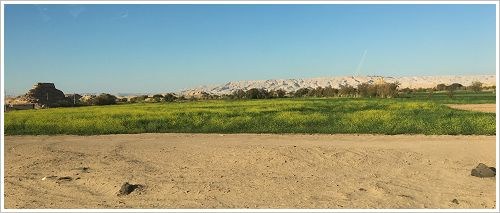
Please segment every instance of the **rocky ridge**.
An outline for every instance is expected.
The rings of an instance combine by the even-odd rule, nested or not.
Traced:
[[[328,87],[337,88],[341,85],[350,85],[355,87],[359,84],[364,83],[374,83],[382,81],[391,83],[394,82],[399,82],[400,84],[399,88],[408,88],[412,89],[425,88],[432,88],[441,83],[446,84],[459,83],[465,86],[471,85],[475,81],[479,81],[483,83],[483,86],[491,86],[496,85],[496,75],[454,75],[452,76],[432,76],[398,77],[370,76],[356,76],[334,77],[311,78],[301,79],[280,79],[262,80],[240,81],[233,81],[218,85],[214,85],[202,86],[181,91],[180,94],[188,96],[198,94],[203,92],[216,95],[230,94],[238,89],[247,90],[253,88],[263,88],[269,90],[275,90],[282,89],[288,92],[296,91],[301,88],[305,88]]]

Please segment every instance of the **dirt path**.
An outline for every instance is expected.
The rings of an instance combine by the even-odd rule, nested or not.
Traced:
[[[495,113],[496,111],[496,104],[449,104],[446,106],[449,106],[451,108],[465,110],[475,111],[486,112]]]
[[[78,136],[5,136],[5,208],[12,208],[495,208],[495,179],[472,177],[469,171],[481,162],[495,167],[495,136],[435,136],[309,135],[263,135],[245,134],[229,135],[207,134],[140,134],[134,135]],[[123,182],[145,185],[143,189],[124,196],[116,196]]]

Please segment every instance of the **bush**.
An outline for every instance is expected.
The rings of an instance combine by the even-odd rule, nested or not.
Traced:
[[[377,97],[384,98],[392,98],[397,96],[397,88],[399,87],[399,83],[397,82],[393,83],[388,83],[378,84],[376,85]]]
[[[235,91],[232,94],[232,96],[236,99],[241,99],[245,98],[245,91],[241,90],[243,89],[239,89]]]
[[[447,89],[447,86],[444,84],[439,84],[434,88],[438,91],[442,91]]]
[[[116,104],[116,97],[112,95],[104,93],[103,93],[94,98],[93,104],[96,105],[111,105]]]
[[[338,95],[339,91],[338,89],[333,88],[330,86],[324,88],[322,93],[323,97],[334,97]]]
[[[245,98],[252,99],[264,99],[269,98],[271,97],[268,91],[264,89],[261,89],[253,88],[245,92]]]
[[[164,96],[160,94],[156,94],[151,97],[153,98],[155,102],[158,102],[162,101],[163,97],[164,99]]]
[[[310,89],[308,88],[301,88],[296,91],[295,92],[293,96],[296,97],[304,97],[308,95],[306,94],[309,94]]]
[[[456,90],[460,90],[463,89],[463,85],[458,83],[454,83],[450,85],[447,90],[454,90],[452,91]]]
[[[344,85],[340,84],[339,87],[339,93],[338,91],[339,96],[344,97],[352,97],[356,96],[357,93],[356,88],[350,85]]]
[[[401,92],[408,95],[414,92],[413,91],[413,90],[407,87],[400,90],[400,92]]]
[[[117,98],[117,102],[121,102],[124,103],[128,101],[128,99],[124,97],[125,98]]]
[[[139,96],[133,97],[129,99],[129,102],[134,103],[140,103],[145,101],[148,97],[148,95],[143,95]]]
[[[170,93],[166,94],[164,97],[164,101],[167,102],[172,102],[176,100],[178,98],[174,95],[176,94]]]
[[[473,81],[475,82],[472,82],[471,86],[469,86],[470,89],[475,92],[479,92],[482,91],[482,87],[483,85],[482,83],[478,81]]]
[[[277,89],[279,90],[273,90],[269,92],[270,96],[274,98],[281,98],[285,97],[286,93],[287,92],[282,89]]]
[[[377,95],[377,86],[379,85],[374,85],[367,83],[362,83],[357,86],[358,95],[362,97],[376,97]]]

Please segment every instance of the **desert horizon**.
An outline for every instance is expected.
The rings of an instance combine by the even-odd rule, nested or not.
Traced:
[[[218,95],[230,93],[237,89],[260,88],[265,88],[269,90],[283,89],[288,92],[303,88],[309,88],[324,87],[328,86],[336,88],[343,84],[355,86],[361,83],[368,83],[383,79],[390,82],[399,82],[401,88],[417,89],[422,88],[427,89],[439,84],[446,84],[459,83],[464,85],[468,85],[475,81],[481,82],[486,86],[496,86],[496,74],[479,74],[477,75],[468,74],[464,75],[428,75],[402,76],[396,77],[375,75],[353,76],[340,76],[320,77],[298,78],[283,78],[259,80],[260,79],[246,80],[235,80],[222,83],[210,84],[205,84],[200,82],[197,86],[169,91],[157,92],[110,92],[106,91],[94,92],[77,91],[70,94],[76,93],[84,95],[97,95],[101,93],[108,93],[120,97],[128,97],[144,95],[164,94],[173,93],[179,95],[188,95],[199,92],[205,92]],[[17,94],[6,94],[5,98],[14,98],[24,94],[22,92]],[[283,87],[283,85],[293,85],[297,82],[298,86],[287,87]],[[73,88],[68,91],[74,91]],[[42,81],[32,82],[37,83]],[[56,84],[56,82],[49,82]],[[275,85],[281,83],[282,85]],[[67,91],[68,89],[61,89]]]

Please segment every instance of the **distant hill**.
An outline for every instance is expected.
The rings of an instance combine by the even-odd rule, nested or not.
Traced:
[[[181,91],[182,95],[190,96],[194,94],[198,94],[203,92],[217,95],[230,94],[238,89],[247,90],[253,88],[263,88],[269,90],[275,90],[282,89],[288,92],[295,91],[301,88],[307,88],[326,87],[330,86],[334,88],[338,88],[342,84],[350,85],[355,87],[359,84],[367,82],[372,83],[383,80],[383,81],[392,83],[396,81],[400,83],[400,88],[431,88],[441,83],[446,84],[459,83],[465,86],[469,86],[474,81],[478,81],[482,82],[484,86],[489,86],[496,85],[496,75],[454,75],[452,76],[425,76],[403,77],[364,76],[329,77],[298,79],[281,79],[263,80],[241,81],[235,81],[224,84],[208,86],[202,86]]]

